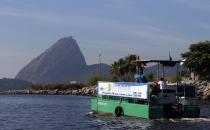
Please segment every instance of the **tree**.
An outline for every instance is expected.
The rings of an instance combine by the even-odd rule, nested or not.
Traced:
[[[133,54],[129,55],[123,58],[121,58],[117,61],[114,62],[111,66],[111,70],[110,70],[113,78],[114,76],[115,80],[117,76],[118,82],[119,80],[122,81],[120,80],[128,81],[132,81],[134,73],[136,72],[136,68],[135,65],[133,65],[130,63],[134,60],[136,60],[137,56]]]
[[[104,81],[105,79],[103,77],[99,76],[95,76],[91,77],[88,81],[88,85],[90,86],[92,86],[96,85],[98,81]]]
[[[185,52],[186,53],[181,54],[184,59],[186,59],[184,65],[191,70],[193,70],[197,75],[198,73],[199,78],[203,80],[210,80],[210,41],[203,41],[193,44],[191,44],[189,48],[189,51]]]

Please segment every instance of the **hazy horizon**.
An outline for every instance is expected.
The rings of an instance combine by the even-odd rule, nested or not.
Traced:
[[[13,78],[18,72],[22,68],[30,62],[34,58],[51,46],[59,39],[63,37],[72,36],[77,41],[80,48],[86,59],[88,65],[98,63],[98,55],[102,54],[101,59],[103,63],[111,64],[114,61],[129,54],[137,54],[143,59],[168,59],[168,52],[171,51],[171,56],[175,59],[180,59],[180,53],[186,52],[190,44],[200,41],[210,40],[210,19],[209,15],[210,11],[210,1],[206,0],[199,1],[195,0],[175,0],[171,1],[163,0],[156,1],[140,0],[89,0],[87,1],[79,0],[8,0],[1,0],[0,11],[0,37],[0,78],[6,77]]]

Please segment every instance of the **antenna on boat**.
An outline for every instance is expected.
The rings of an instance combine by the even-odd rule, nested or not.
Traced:
[[[172,58],[170,54],[170,50],[169,52],[169,60],[172,61]]]
[[[137,73],[140,74],[139,67],[137,63]],[[139,55],[137,59],[139,62],[140,58]]]

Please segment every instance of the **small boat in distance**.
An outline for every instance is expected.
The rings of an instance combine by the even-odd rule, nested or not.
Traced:
[[[188,95],[191,99],[195,97],[195,88],[184,85],[181,85],[178,81],[178,75],[177,77],[177,83],[173,84],[167,84],[167,86],[161,86],[164,85],[156,82],[145,83],[133,82],[98,82],[98,94],[97,98],[91,100],[91,110],[95,113],[109,113],[113,114],[118,117],[121,116],[131,116],[144,118],[148,119],[167,118],[195,118],[199,117],[200,113],[199,106],[191,102],[190,103],[182,102],[181,99],[186,99],[185,96]],[[177,72],[179,69],[179,64],[183,61],[161,60],[151,60],[143,61],[137,60],[132,62],[137,66],[138,75],[140,70],[141,72],[148,62],[149,63],[153,62],[158,63],[158,70],[157,79],[159,79],[159,64],[163,64],[162,65],[164,69],[164,66],[172,67],[177,66]],[[185,91],[185,89],[190,89],[192,90]]]

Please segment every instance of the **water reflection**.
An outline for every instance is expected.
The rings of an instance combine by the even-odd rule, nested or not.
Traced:
[[[93,120],[92,125],[96,128],[98,128],[102,130],[143,130],[147,129],[145,130],[209,130],[210,128],[210,107],[209,102],[200,102],[201,114],[200,118],[191,118],[171,119],[160,119],[150,120],[132,117],[123,117],[117,118],[112,115],[92,115]]]

